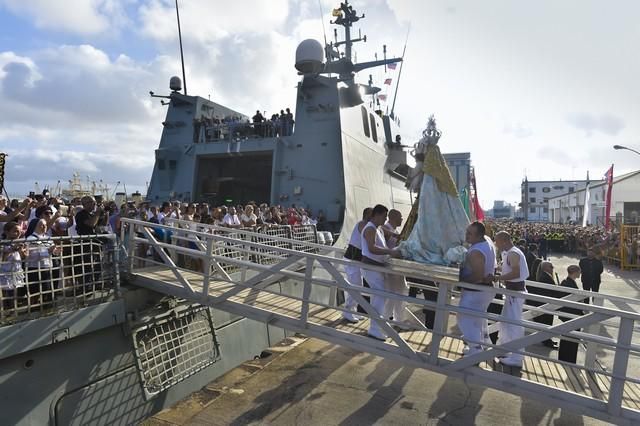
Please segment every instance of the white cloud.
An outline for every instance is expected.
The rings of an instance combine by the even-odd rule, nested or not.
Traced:
[[[125,25],[128,21],[123,5],[131,0],[66,0],[62,1],[42,0],[0,0],[0,5],[3,5],[14,14],[31,20],[37,28],[83,35],[94,35],[106,32],[107,30],[112,31]]]
[[[210,43],[229,36],[247,32],[264,33],[277,29],[281,29],[289,13],[289,2],[284,0],[256,1],[246,0],[237,0],[228,2],[196,1],[180,2],[180,19],[184,41],[193,40],[203,43]],[[140,6],[139,13],[143,34],[156,40],[163,41],[177,40],[175,2],[167,0],[149,0]]]

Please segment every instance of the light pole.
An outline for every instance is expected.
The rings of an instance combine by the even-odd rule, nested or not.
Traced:
[[[628,150],[633,152],[639,155],[640,155],[640,152],[634,149],[627,147],[619,145],[615,145],[612,147],[616,150]]]

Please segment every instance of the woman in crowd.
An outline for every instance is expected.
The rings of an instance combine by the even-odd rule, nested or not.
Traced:
[[[250,204],[246,206],[244,211],[240,218],[243,227],[251,227],[256,225],[257,223],[257,217],[254,213],[254,209],[252,205],[250,205]]]
[[[27,258],[28,252],[27,244],[22,243],[8,244],[1,246],[0,253],[0,287],[2,295],[2,306],[4,310],[15,310],[26,295],[25,277],[22,265],[23,260]],[[5,222],[1,239],[14,241],[20,238],[21,234],[20,228],[17,222]]]
[[[27,268],[28,293],[32,304],[41,302],[40,295],[43,295],[42,301],[46,303],[53,300],[52,290],[58,287],[59,270],[54,264],[52,256],[59,256],[61,252],[61,247],[55,244],[47,234],[47,223],[45,219],[37,219],[32,233],[27,236],[27,241],[29,245],[28,255],[26,260]]]

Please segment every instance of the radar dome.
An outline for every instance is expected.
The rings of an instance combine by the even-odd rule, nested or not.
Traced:
[[[306,39],[299,44],[296,50],[296,59],[295,68],[300,72],[304,74],[315,73],[321,72],[324,56],[324,51],[322,45],[317,40],[311,39]]]
[[[170,78],[170,90],[175,91],[181,91],[182,89],[182,83],[180,78],[176,76],[174,76]]]

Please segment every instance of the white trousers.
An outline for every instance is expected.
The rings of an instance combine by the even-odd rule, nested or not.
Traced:
[[[458,313],[457,318],[458,327],[462,333],[462,337],[465,344],[471,348],[477,348],[483,346],[480,344],[488,339],[488,326],[487,319],[476,316],[466,315],[468,314]],[[471,291],[466,289],[462,289],[461,299],[460,297],[459,307],[485,313],[489,305],[495,296],[495,292],[491,290],[475,291]]]
[[[406,303],[404,301],[392,299],[387,299],[385,306],[385,310],[384,317],[387,318],[393,317],[394,321],[399,321],[401,322],[405,320],[405,307]],[[388,291],[401,295],[406,296],[408,295],[408,288],[405,277],[400,275],[395,275],[387,274],[386,287]]]
[[[366,269],[362,269],[362,275],[372,289],[386,291],[385,282],[386,274],[375,271],[371,271]],[[382,296],[371,294],[370,303],[376,312],[369,314],[373,315],[378,314],[384,317],[385,311],[386,298]],[[386,336],[386,334],[373,318],[370,322],[369,333],[378,336]]]
[[[506,319],[517,320],[522,320],[522,313],[525,297],[505,296],[504,305],[501,316]],[[513,340],[519,339],[524,337],[524,326],[501,322],[499,328],[498,344],[501,345]],[[510,353],[506,355],[512,360],[521,362],[523,358],[523,354],[514,353]],[[526,291],[521,292],[523,295],[527,293]]]
[[[362,287],[363,286],[361,268],[350,265],[345,266],[346,279],[350,285]],[[345,309],[355,312],[358,304],[349,292],[345,291]]]

